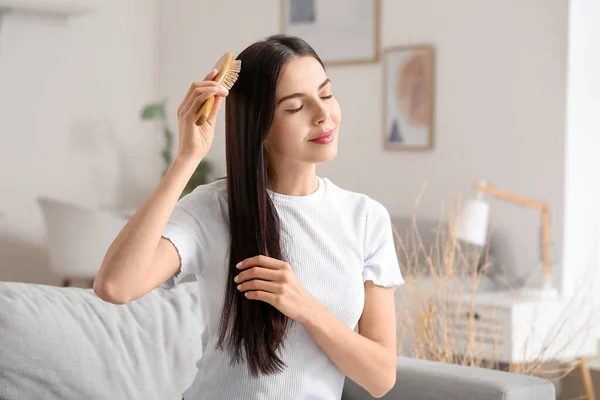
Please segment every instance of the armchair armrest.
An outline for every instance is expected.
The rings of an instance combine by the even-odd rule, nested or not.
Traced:
[[[382,398],[390,400],[410,400],[414,399],[425,400],[451,399],[462,400],[524,400],[528,399],[545,400],[555,400],[555,388],[551,381],[536,377],[483,368],[469,367],[404,357],[398,357],[397,364],[397,378],[395,387]],[[342,397],[343,400],[364,400],[374,398],[365,390],[347,377]]]

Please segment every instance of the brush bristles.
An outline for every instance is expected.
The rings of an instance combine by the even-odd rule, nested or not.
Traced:
[[[229,90],[230,90],[236,81],[238,77],[241,70],[241,60],[234,60],[231,65],[227,72],[223,78],[221,84]]]

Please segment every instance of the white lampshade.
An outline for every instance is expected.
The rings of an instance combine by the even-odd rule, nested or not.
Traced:
[[[461,212],[457,229],[457,236],[459,239],[478,246],[484,246],[487,240],[489,212],[489,203],[481,199],[471,199],[465,203]]]

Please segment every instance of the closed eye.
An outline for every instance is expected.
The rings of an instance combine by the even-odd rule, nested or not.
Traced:
[[[300,107],[293,109],[285,110],[290,113],[294,113],[298,112],[303,109],[304,106],[302,104]],[[322,96],[321,99],[326,100],[331,99],[333,96],[333,94],[331,94],[327,96]]]
[[[293,109],[285,110],[290,113],[295,113],[299,111],[303,108],[303,105],[300,106],[300,107]]]

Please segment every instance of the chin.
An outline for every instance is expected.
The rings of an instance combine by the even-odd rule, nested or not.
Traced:
[[[337,143],[332,143],[331,146],[324,147],[318,151],[312,151],[309,157],[309,161],[316,164],[330,161],[336,158],[338,152]]]

